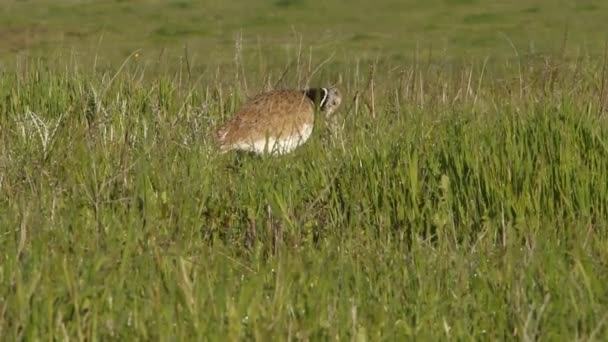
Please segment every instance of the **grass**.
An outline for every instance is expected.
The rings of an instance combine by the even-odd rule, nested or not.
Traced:
[[[84,57],[99,56],[100,62],[113,64],[121,62],[134,51],[139,50],[143,58],[155,61],[160,56],[182,57],[186,46],[193,58],[201,64],[230,63],[233,57],[235,37],[241,35],[244,49],[263,55],[271,63],[280,63],[291,50],[297,49],[299,43],[314,50],[315,55],[334,54],[336,59],[349,62],[354,51],[360,59],[388,56],[403,60],[412,59],[416,51],[433,51],[433,56],[440,59],[465,57],[482,59],[489,55],[498,58],[514,55],[513,45],[522,54],[561,50],[565,39],[569,48],[601,57],[606,41],[608,4],[590,0],[576,1],[526,0],[492,3],[476,0],[434,0],[428,1],[402,0],[362,1],[347,7],[343,1],[282,0],[264,1],[199,2],[184,0],[168,1],[148,0],[82,1],[6,0],[0,6],[0,64],[12,65],[16,55],[45,58],[57,54],[69,56],[71,50]]]
[[[81,49],[94,34],[69,38],[72,48],[44,46],[56,31],[78,27],[64,11],[77,5],[68,1],[31,7],[21,2],[4,2],[16,31],[40,16],[47,18],[44,42],[5,57],[0,73],[0,335],[6,339],[151,340],[349,339],[354,340],[600,340],[608,334],[608,144],[606,61],[596,43],[589,52],[584,44],[603,39],[588,20],[572,25],[571,37],[589,37],[564,42],[561,28],[547,28],[554,38],[541,41],[540,46],[558,46],[542,54],[518,49],[527,42],[512,37],[504,53],[484,27],[498,27],[503,13],[491,5],[481,8],[476,1],[446,1],[463,25],[482,25],[473,35],[438,28],[437,34],[457,38],[457,50],[439,55],[429,49],[411,50],[406,59],[391,47],[388,30],[398,19],[379,21],[377,31],[356,31],[347,11],[333,27],[357,39],[325,39],[326,46],[294,41],[292,33],[269,36],[256,46],[249,38],[259,32],[280,32],[277,27],[259,22],[237,39],[218,32],[217,56],[200,59],[209,40],[183,48],[192,30],[177,12],[211,16],[214,11],[225,15],[224,23],[250,20],[256,6],[290,12],[282,20],[305,18],[313,3],[305,0],[251,4],[243,17],[229,18],[237,9],[211,3],[206,13],[189,1],[92,3],[76,7],[87,20],[83,32],[111,13],[116,14],[113,37],[90,56]],[[346,97],[338,115],[343,128],[331,136],[322,120],[318,121],[311,141],[292,154],[277,159],[217,154],[209,134],[249,96],[267,88],[336,83]],[[548,2],[515,2],[505,8],[522,10],[512,20],[524,22],[530,16],[542,16],[541,27],[560,16]],[[148,46],[177,46],[175,53],[152,57],[143,49],[136,58],[134,41]],[[122,31],[136,7],[145,18],[128,36]],[[582,3],[575,8],[591,18],[602,13],[603,5]],[[408,10],[440,17],[444,8],[412,4]],[[148,18],[161,9],[170,11],[163,25]],[[375,17],[400,8],[388,0]],[[284,52],[272,51],[275,42],[292,39]],[[323,3],[331,14],[341,9],[335,1]],[[156,34],[143,40],[144,26]],[[367,47],[386,46],[372,55]],[[202,33],[214,26],[195,25]],[[416,43],[401,37],[405,47]],[[115,52],[102,48],[116,43]],[[421,29],[422,22],[405,24]],[[169,39],[157,44],[158,34]],[[29,7],[31,19],[22,15]],[[218,57],[231,53],[229,61]]]
[[[370,71],[353,64],[333,69],[345,74],[342,86],[347,97],[342,112],[345,128],[333,140],[320,124],[312,141],[293,154],[282,158],[242,158],[236,167],[234,156],[216,154],[208,133],[246,97],[243,87],[213,78],[200,80],[200,87],[175,74],[162,74],[148,82],[140,77],[143,70],[129,64],[120,72],[85,73],[72,66],[64,68],[34,64],[2,75],[1,135],[0,224],[4,228],[0,244],[2,250],[0,332],[11,339],[32,338],[192,339],[196,337],[329,339],[336,337],[379,339],[416,338],[514,339],[597,338],[605,334],[607,291],[608,146],[602,66],[589,59],[546,61],[524,63],[517,78],[509,65],[486,70],[479,66],[451,68],[445,65],[374,65],[375,105],[371,105]],[[239,72],[219,73],[234,78]]]

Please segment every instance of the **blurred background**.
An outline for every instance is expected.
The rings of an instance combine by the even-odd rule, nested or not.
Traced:
[[[264,54],[266,61],[272,56],[281,59],[296,50],[341,60],[352,60],[353,55],[361,59],[371,58],[408,59],[418,54],[431,58],[466,58],[507,57],[546,53],[603,54],[608,30],[608,2],[588,0],[522,0],[500,1],[465,0],[378,0],[374,1],[350,0],[191,1],[187,0],[118,0],[110,1],[62,0],[58,1],[4,0],[0,2],[0,60],[10,67],[11,61],[22,56],[47,57],[68,54],[85,58],[96,57],[98,62],[118,63],[136,51],[139,58],[153,60],[163,56],[171,58],[189,55],[193,63],[216,64],[231,63],[236,51],[245,56]]]

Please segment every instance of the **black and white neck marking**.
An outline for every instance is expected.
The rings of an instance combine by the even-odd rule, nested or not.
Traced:
[[[329,92],[327,88],[321,88],[323,95],[322,99],[319,105],[320,105],[320,108],[324,109],[328,99]]]
[[[305,90],[305,93],[307,97],[311,99],[314,103],[318,105],[321,110],[324,110],[326,104],[328,99],[329,93],[328,89],[326,88],[310,88]]]

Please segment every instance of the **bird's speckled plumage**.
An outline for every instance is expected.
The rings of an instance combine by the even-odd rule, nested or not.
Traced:
[[[219,128],[216,133],[216,139],[222,151],[241,150],[259,153],[276,153],[280,154],[289,153],[307,141],[312,133],[314,122],[314,116],[317,102],[320,110],[330,114],[340,105],[341,97],[337,89],[316,88],[304,90],[277,90],[259,94],[244,104],[229,121]]]

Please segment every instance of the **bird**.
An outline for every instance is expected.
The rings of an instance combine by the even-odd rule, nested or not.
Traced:
[[[316,111],[322,113],[329,118],[342,103],[342,95],[336,87],[323,88],[283,89],[269,91],[258,94],[242,105],[228,121],[216,130],[215,137],[221,153],[235,150],[249,152],[260,155],[282,155],[293,152],[297,148],[304,144],[312,135]]]

